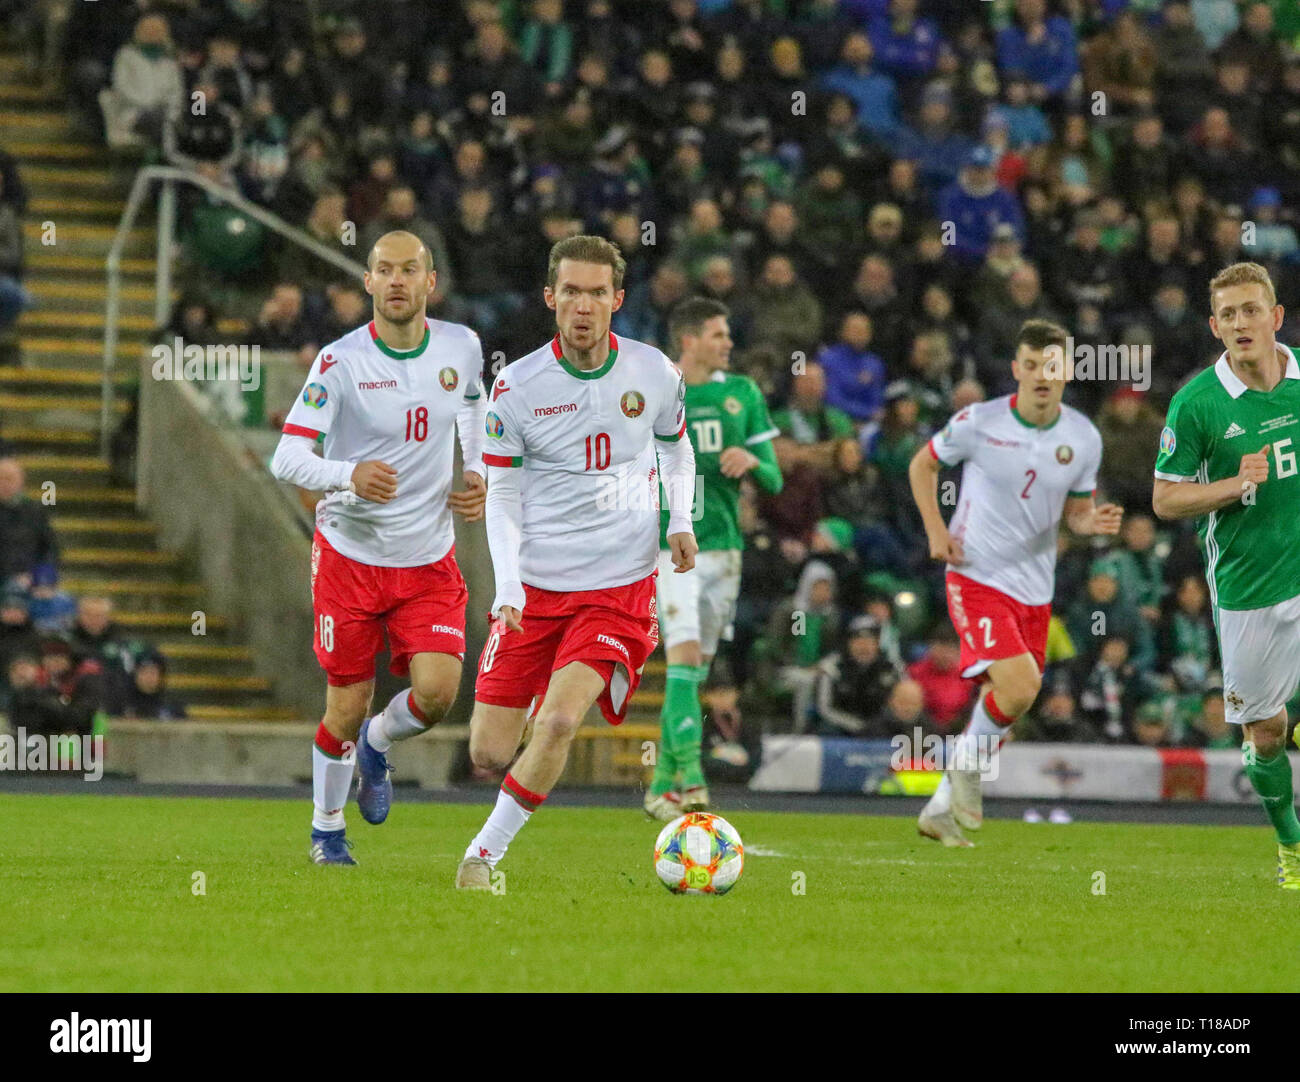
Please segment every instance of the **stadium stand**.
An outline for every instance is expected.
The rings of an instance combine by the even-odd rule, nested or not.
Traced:
[[[1168,0],[471,0],[452,2],[101,0],[6,16],[11,51],[0,57],[0,335],[21,287],[30,298],[0,370],[0,435],[62,485],[53,527],[62,544],[60,588],[77,597],[111,596],[125,628],[157,638],[184,626],[159,601],[198,593],[88,447],[103,323],[101,266],[131,168],[168,159],[220,181],[355,260],[381,231],[400,225],[424,236],[440,268],[431,314],[476,326],[490,358],[520,356],[551,332],[538,287],[550,243],[582,230],[614,236],[628,255],[627,299],[613,329],[666,347],[666,312],[693,292],[726,299],[739,348],[733,362],[769,395],[787,487],[779,497],[745,500],[747,549],[735,639],[721,652],[748,722],[776,732],[905,727],[953,716],[940,568],[930,563],[905,476],[908,457],[959,406],[1007,391],[1009,346],[1024,318],[1059,318],[1083,345],[1146,348],[1151,377],[1079,381],[1066,397],[1096,420],[1105,438],[1104,494],[1126,506],[1131,526],[1109,551],[1063,538],[1047,680],[1024,737],[1170,745],[1213,741],[1214,638],[1189,579],[1201,575],[1193,531],[1150,520],[1150,479],[1163,409],[1175,388],[1219,353],[1203,319],[1208,279],[1227,262],[1247,258],[1267,265],[1288,311],[1300,301],[1300,256],[1294,211],[1300,192],[1300,26],[1292,0],[1244,0],[1234,5]],[[289,351],[304,368],[321,345],[366,316],[355,284],[230,209],[195,194],[182,198],[182,272],[168,334]],[[185,695],[191,717],[276,716],[265,681],[245,675],[248,649],[213,621],[214,646],[161,638],[169,690]],[[151,335],[152,230],[129,237],[119,357],[124,383]],[[658,666],[636,701],[641,722],[652,720],[662,695]],[[21,221],[27,259],[10,259],[5,216]],[[1086,631],[1098,606],[1114,617],[1104,641]],[[816,617],[813,636],[789,634],[795,610]],[[57,211],[61,243],[44,247],[41,223]],[[44,55],[58,58],[41,86],[25,74]],[[274,426],[283,411],[269,400],[249,424]],[[845,706],[845,694],[870,684],[874,700]],[[213,107],[202,117],[189,108],[196,90]],[[1278,338],[1296,339],[1291,314]]]

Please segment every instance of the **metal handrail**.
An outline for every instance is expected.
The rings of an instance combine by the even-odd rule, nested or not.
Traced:
[[[155,323],[160,327],[166,323],[170,310],[171,264],[176,211],[175,184],[182,183],[194,185],[332,265],[359,278],[366,272],[361,263],[340,255],[298,228],[243,197],[240,193],[194,173],[171,166],[154,165],[140,169],[134,179],[106,261],[107,289],[101,407],[100,453],[106,460],[109,452],[111,415],[115,389],[112,377],[116,359],[120,297],[122,251],[152,183],[160,180],[164,186],[160,197],[155,280]]]

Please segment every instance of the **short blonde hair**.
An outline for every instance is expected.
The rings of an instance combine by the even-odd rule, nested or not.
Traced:
[[[556,286],[559,264],[565,258],[575,261],[607,265],[612,268],[613,286],[615,292],[622,288],[626,263],[617,245],[601,237],[592,235],[577,235],[563,238],[552,247],[548,262],[546,285],[552,289]]]
[[[1271,307],[1276,305],[1276,292],[1267,269],[1258,263],[1250,262],[1241,262],[1226,267],[1216,274],[1209,284],[1211,314],[1214,314],[1214,294],[1221,289],[1240,285],[1257,284],[1262,286]]]

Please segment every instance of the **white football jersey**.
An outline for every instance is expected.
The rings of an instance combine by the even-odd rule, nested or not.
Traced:
[[[677,441],[685,433],[683,380],[677,367],[657,348],[610,334],[610,358],[601,368],[584,373],[563,358],[558,334],[550,343],[507,366],[493,384],[488,405],[484,461],[487,465],[520,467],[523,513],[519,574],[525,585],[565,592],[622,586],[645,578],[656,570],[659,543],[659,479],[654,440]]]
[[[1102,436],[1088,418],[1064,403],[1055,422],[1044,428],[1034,426],[1015,411],[1015,394],[976,404],[959,411],[929,443],[932,455],[949,467],[964,462],[958,505],[949,525],[950,534],[962,543],[966,563],[948,569],[999,590],[1025,605],[1041,605],[1052,601],[1059,525],[1067,497],[1092,496],[1101,459]]]
[[[483,360],[479,336],[464,325],[429,319],[423,343],[411,351],[394,351],[379,338],[373,321],[324,346],[313,363],[305,385],[288,416],[283,433],[323,439],[325,458],[355,462],[382,460],[397,470],[397,494],[387,505],[363,500],[346,491],[330,493],[317,504],[316,525],[336,551],[354,560],[374,566],[407,567],[434,563],[449,552],[454,542],[452,518],[447,502],[453,484],[455,420],[463,402],[480,398]],[[473,445],[482,443],[474,432]]]

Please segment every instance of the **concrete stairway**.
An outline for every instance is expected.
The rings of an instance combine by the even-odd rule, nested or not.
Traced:
[[[0,438],[16,446],[27,472],[28,494],[39,499],[50,481],[54,486],[53,518],[61,548],[62,586],[75,595],[106,595],[114,601],[117,621],[128,632],[157,644],[169,661],[169,688],[186,703],[193,717],[217,721],[289,719],[298,711],[274,703],[268,681],[252,674],[251,652],[219,615],[206,611],[202,587],[176,554],[159,550],[151,523],[136,511],[134,491],[111,484],[108,464],[100,457],[98,437],[106,291],[105,260],[120,217],[130,176],[114,165],[106,151],[82,137],[57,95],[29,84],[18,55],[0,53],[0,125],[6,150],[16,157],[30,197],[25,221],[26,285],[37,301],[16,326],[21,367],[0,366]],[[154,233],[151,222],[132,231],[124,256],[119,341],[112,379],[121,392],[129,391],[153,326]],[[191,634],[193,612],[205,611],[206,635]],[[127,411],[125,393],[114,404],[116,417]]]

